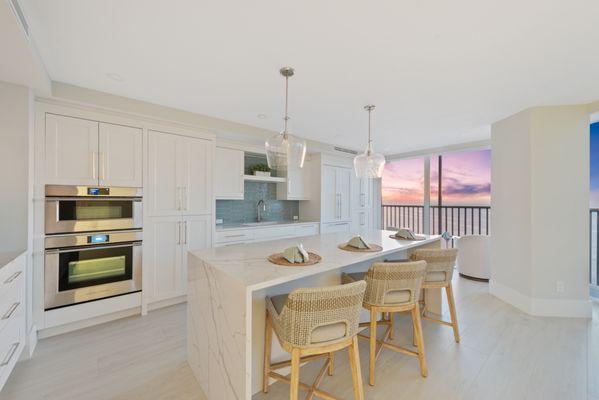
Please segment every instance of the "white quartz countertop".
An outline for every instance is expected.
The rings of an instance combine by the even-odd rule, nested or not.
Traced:
[[[24,253],[24,250],[21,250],[17,251],[0,251],[0,269],[1,269],[10,263],[23,253]]]
[[[265,221],[260,223],[254,222],[247,223],[227,224],[222,224],[216,225],[216,231],[236,230],[243,229],[252,229],[268,227],[279,226],[293,225],[312,224],[319,223],[316,221]]]
[[[338,245],[346,242],[354,235],[346,233],[336,233],[245,244],[214,248],[198,251],[191,250],[190,254],[198,258],[212,267],[225,273],[233,278],[249,290],[253,291],[277,285],[297,279],[340,268],[361,262],[376,259],[400,251],[416,247],[439,240],[440,236],[425,236],[426,240],[412,241],[396,240],[389,237],[395,231],[371,230],[360,235],[369,243],[373,243],[382,246],[383,250],[379,252],[350,252],[339,249]],[[303,267],[293,267],[281,266],[270,263],[267,258],[270,254],[281,252],[287,247],[294,245],[300,242],[304,244],[305,249],[316,253],[322,257],[322,261],[315,265]]]

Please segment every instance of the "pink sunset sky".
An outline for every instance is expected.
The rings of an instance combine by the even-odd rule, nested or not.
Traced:
[[[464,152],[443,154],[442,192],[444,205],[490,205],[491,154],[489,150],[481,150]],[[416,158],[386,163],[382,183],[382,194],[383,204],[423,204],[424,195],[423,191],[424,171],[423,158]],[[431,157],[431,204],[436,205],[437,201],[438,162],[436,157]]]

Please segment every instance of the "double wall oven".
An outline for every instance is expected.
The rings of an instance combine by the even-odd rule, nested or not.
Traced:
[[[138,188],[65,186],[47,185],[45,189],[45,257],[44,270],[45,292],[45,310],[141,291],[142,223],[142,190]]]

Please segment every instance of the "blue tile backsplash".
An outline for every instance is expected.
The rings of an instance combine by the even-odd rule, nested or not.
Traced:
[[[262,198],[266,203],[266,211],[263,215],[263,221],[277,221],[292,220],[294,216],[299,216],[299,201],[284,201],[276,199],[276,184],[272,183],[246,181],[244,186],[244,200],[216,200],[216,219],[223,219],[224,224],[232,224],[249,222],[253,222],[257,220],[257,202]]]

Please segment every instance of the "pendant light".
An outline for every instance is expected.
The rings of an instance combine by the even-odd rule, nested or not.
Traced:
[[[301,168],[303,167],[307,148],[305,140],[289,133],[288,130],[288,86],[289,78],[294,75],[294,69],[290,67],[284,67],[280,69],[280,73],[285,79],[285,105],[284,130],[280,133],[267,140],[265,144],[268,166],[274,170],[285,170],[289,167],[293,168],[296,167]]]
[[[372,148],[371,127],[371,114],[375,107],[375,105],[367,105],[363,107],[368,113],[368,141],[366,149],[364,153],[355,157],[354,162],[355,173],[358,178],[382,178],[384,167],[386,161],[384,156],[382,154],[374,153]]]

